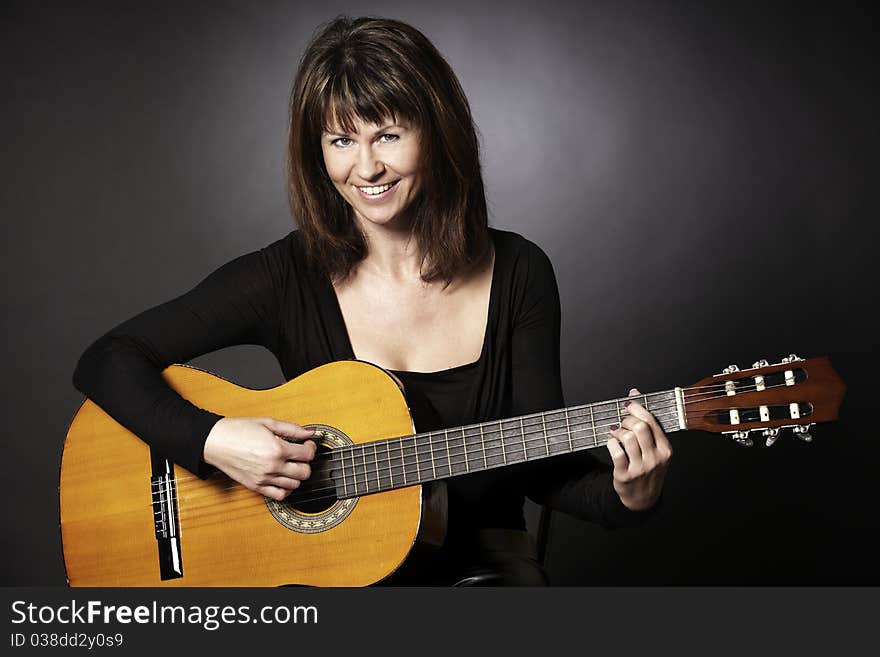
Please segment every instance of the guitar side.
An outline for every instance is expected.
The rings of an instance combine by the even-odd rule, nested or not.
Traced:
[[[270,586],[293,584],[320,586],[353,586],[371,584],[389,575],[403,562],[412,546],[420,525],[421,486],[413,486],[360,497],[343,521],[322,531],[300,532],[281,523],[271,514],[265,498],[240,486],[220,472],[203,481],[176,465],[180,552],[183,577],[162,580],[159,573],[151,481],[150,448],[88,399],[71,422],[62,458],[60,482],[61,532],[68,579],[71,586]],[[358,443],[413,433],[412,421],[403,395],[394,380],[380,368],[356,360],[324,365],[278,387],[266,390],[250,390],[194,368],[171,366],[163,374],[171,386],[196,405],[227,416],[268,416],[305,425],[316,424],[333,427]]]

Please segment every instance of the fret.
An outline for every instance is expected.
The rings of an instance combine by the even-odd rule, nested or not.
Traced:
[[[414,437],[414,446],[416,457],[416,462],[419,481],[430,481],[434,470],[433,463],[428,464],[424,458],[419,458],[419,453],[423,456],[431,450],[424,450],[426,440],[430,446],[430,434],[419,434]]]
[[[548,441],[547,430],[545,420],[545,416],[542,412],[541,417],[542,430],[545,446],[546,455],[549,457],[550,453]]]
[[[451,458],[450,463],[451,475],[464,474],[467,470],[466,446],[463,429],[459,429],[461,436],[449,436],[447,431],[447,442],[449,446],[449,454]]]
[[[351,458],[353,474],[353,482],[354,494],[357,495],[359,494],[358,490],[357,479],[357,470],[354,451],[355,447],[353,445],[350,449]]]
[[[376,474],[377,486],[377,490],[384,490],[388,488],[383,484],[379,466],[378,449],[377,443],[373,442],[373,455],[374,463]]]
[[[519,421],[521,433],[521,437],[523,448],[523,460],[526,461],[529,459],[528,450],[525,437],[525,430],[522,416],[521,418],[520,416]]]
[[[366,445],[359,445],[360,453],[360,459],[362,463],[364,482],[364,492],[367,493],[371,492],[369,478],[369,468],[366,454],[367,452]]]
[[[613,401],[594,404],[593,405],[598,422],[603,434],[603,443],[606,439],[606,434],[613,422],[614,418],[619,418],[619,408],[617,402]]]
[[[339,461],[341,468],[342,473],[343,491],[343,497],[348,497],[348,493],[346,477],[345,466],[345,461],[344,454],[340,454]]]
[[[569,439],[569,435],[566,430],[565,422],[566,424],[565,414],[558,411],[555,411],[543,414],[542,420],[545,430],[545,443],[550,456],[559,454],[570,453]]]
[[[572,453],[574,450],[572,439],[570,421],[568,408],[563,409],[565,413],[566,433],[568,437],[569,449]]]
[[[470,472],[468,460],[468,453],[467,440],[466,433],[464,429],[462,429],[462,439],[464,459],[465,468],[466,472]]]
[[[483,432],[483,426],[481,423],[479,426],[480,435],[480,439],[483,457],[484,469],[488,467],[486,456],[486,450],[484,437]]]
[[[406,469],[406,461],[405,461],[403,445],[404,438],[399,438],[398,442],[400,450],[401,465],[403,480],[403,485],[406,486],[407,484]]]
[[[472,470],[479,471],[485,469],[486,464],[484,447],[482,443],[482,437],[477,435],[475,431],[480,431],[481,427],[471,427],[462,430],[466,441],[465,445],[466,449],[465,459],[468,473]],[[480,439],[480,449],[475,448],[473,445],[476,439]],[[482,468],[480,463],[482,458]],[[469,462],[474,459],[474,463]]]
[[[654,411],[652,411],[665,432],[673,432],[680,429],[679,422],[677,404],[674,391],[667,391],[659,393],[652,393]]]
[[[487,456],[486,467],[491,468],[501,466],[506,464],[506,459],[504,446],[501,437],[501,424],[497,422],[483,425],[483,435],[485,447],[485,451]]]
[[[549,454],[549,449],[546,443],[546,434],[543,427],[543,417],[539,418],[532,417],[530,418],[524,418],[524,426],[525,430],[524,435],[529,436],[525,442],[526,446],[526,460],[532,460],[542,458]],[[543,440],[540,438],[543,433]]]
[[[422,480],[421,476],[419,458],[419,452],[417,443],[418,439],[418,435],[416,435],[412,437],[413,439],[413,450],[415,458],[415,468],[417,475],[417,482]]]
[[[566,409],[567,416],[571,424],[569,436],[573,451],[586,448],[591,447],[593,443],[589,434],[590,430],[590,419],[588,415],[589,411],[587,407],[582,406]]]
[[[386,449],[387,470],[388,474],[388,489],[393,489],[394,487],[393,470],[391,461],[390,442],[389,440],[384,441]]]
[[[402,438],[388,440],[387,446],[389,466],[392,482],[396,479],[397,482],[395,486],[406,486],[405,471],[402,459]]]
[[[436,480],[437,478],[435,465],[433,445],[433,438],[432,434],[428,434],[428,441],[430,453],[432,473],[432,478]]]
[[[499,422],[499,428],[500,440],[502,452],[502,458],[504,465],[507,465],[507,459],[506,455],[505,442],[503,430],[503,423]]]
[[[452,465],[450,455],[450,449],[448,431],[444,429],[444,439],[446,450],[447,463],[449,476],[451,476],[453,473]]]
[[[368,476],[369,471],[366,456],[366,446],[361,446],[361,454],[364,466],[364,479],[365,491],[370,492]],[[377,482],[377,491],[378,489],[378,480]]]
[[[394,488],[394,468],[391,467],[391,441],[386,439],[385,444],[385,453],[388,458],[388,476],[391,480],[391,487]]]
[[[415,444],[416,436],[408,436],[402,440],[403,464],[405,480],[408,485],[417,483],[421,481]]]
[[[516,463],[526,461],[524,447],[520,440],[521,434],[520,424],[518,419],[515,420],[508,420],[501,423],[504,429],[505,440],[504,443],[506,458],[508,463]]]
[[[589,406],[593,436],[593,442],[594,446],[598,446],[597,432],[595,422],[594,412],[593,405],[589,405]]]

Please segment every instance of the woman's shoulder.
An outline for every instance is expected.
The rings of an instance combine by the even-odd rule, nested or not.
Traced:
[[[274,241],[244,253],[220,268],[241,279],[246,276],[255,281],[267,281],[275,287],[289,285],[291,281],[298,281],[299,285],[305,284],[315,277],[309,263],[300,230],[294,229]]]
[[[292,270],[297,272],[304,273],[309,270],[305,245],[301,232],[297,229],[293,229],[282,237],[256,251],[274,266]]]
[[[494,228],[490,228],[489,233],[495,248],[495,256],[499,265],[512,273],[522,273],[527,275],[537,272],[552,272],[552,263],[544,250],[533,241],[516,232]]]

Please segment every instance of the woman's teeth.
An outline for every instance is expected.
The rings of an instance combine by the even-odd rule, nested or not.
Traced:
[[[379,186],[363,187],[359,187],[359,189],[368,195],[378,195],[388,190],[397,183],[389,183],[384,185]]]

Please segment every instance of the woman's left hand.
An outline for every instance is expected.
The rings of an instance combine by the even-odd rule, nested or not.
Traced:
[[[613,486],[623,504],[628,508],[635,511],[646,510],[655,504],[660,495],[669,461],[672,455],[672,448],[664,432],[653,415],[636,401],[627,402],[628,415],[622,419],[620,426],[612,431],[607,444],[614,465],[613,474]],[[641,395],[636,388],[629,391],[630,396]]]

